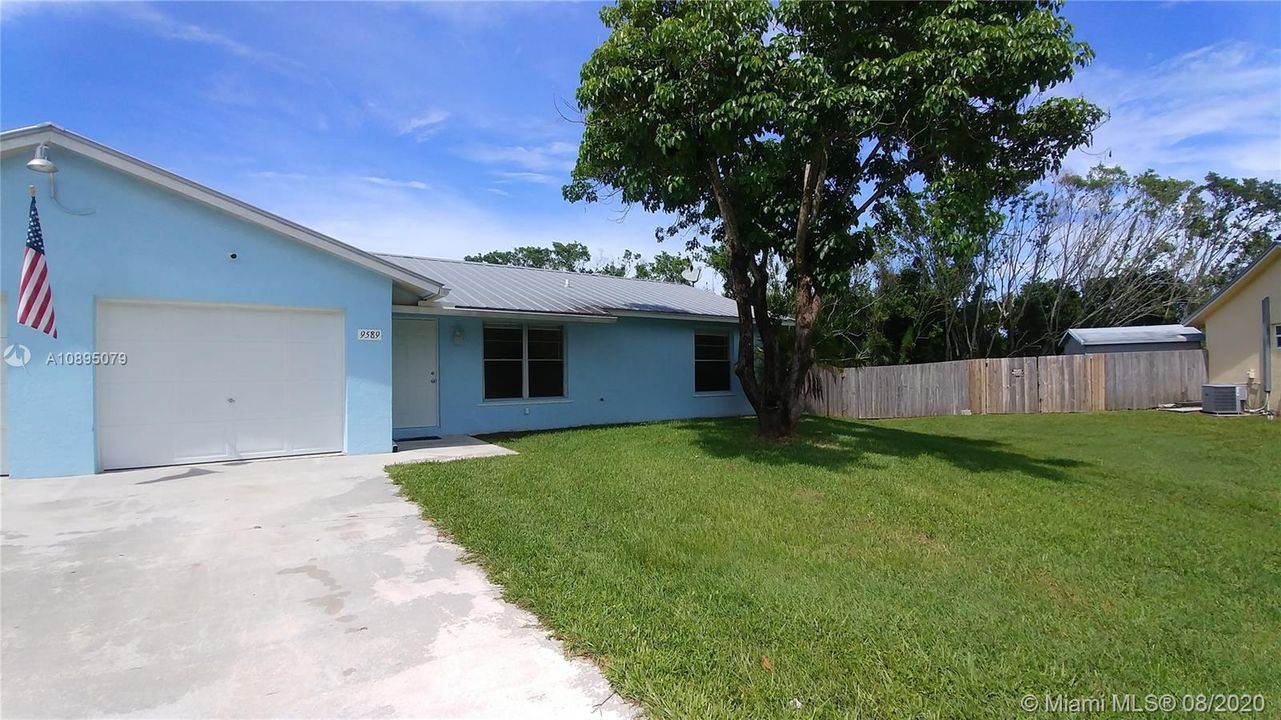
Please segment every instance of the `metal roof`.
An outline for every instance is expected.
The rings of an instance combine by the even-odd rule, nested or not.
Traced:
[[[1204,337],[1203,333],[1195,328],[1177,324],[1144,326],[1089,328],[1076,328],[1068,330],[1064,338],[1064,343],[1070,336],[1083,345],[1139,344],[1166,343],[1199,343]]]
[[[460,308],[516,312],[549,313],[607,316],[626,314],[656,314],[710,318],[737,318],[737,307],[733,300],[708,291],[680,284],[600,275],[380,253],[381,258],[399,265],[412,272],[430,277],[443,283],[449,292],[442,304]]]

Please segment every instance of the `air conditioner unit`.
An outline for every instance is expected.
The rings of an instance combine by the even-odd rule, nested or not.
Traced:
[[[1236,384],[1203,384],[1202,389],[1202,412],[1219,415],[1232,415],[1241,414],[1246,394],[1246,389],[1244,385]]]

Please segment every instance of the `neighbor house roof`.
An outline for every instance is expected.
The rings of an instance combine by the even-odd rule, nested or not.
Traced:
[[[283,218],[151,164],[50,123],[0,132],[0,153],[7,155],[32,149],[42,143],[66,149],[138,178],[329,253],[386,276],[417,295],[438,297],[447,292],[439,281]]]
[[[1070,337],[1085,346],[1096,345],[1175,343],[1198,343],[1204,338],[1203,333],[1195,328],[1177,324],[1123,327],[1077,328],[1068,330],[1060,344],[1065,343]]]
[[[440,302],[443,306],[488,311],[579,315],[599,317],[637,316],[671,316],[722,321],[737,319],[737,310],[735,301],[714,293],[681,284],[590,274],[380,253],[381,258],[417,273],[439,279],[449,290],[449,295]]]
[[[1184,321],[1186,325],[1202,326],[1211,312],[1238,289],[1246,285],[1274,260],[1281,258],[1281,241],[1276,241],[1226,286],[1220,290]]]

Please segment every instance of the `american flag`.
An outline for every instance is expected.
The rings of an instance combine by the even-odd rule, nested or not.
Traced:
[[[28,228],[20,281],[17,322],[57,338],[52,290],[50,286],[43,239],[35,199],[31,197]]]

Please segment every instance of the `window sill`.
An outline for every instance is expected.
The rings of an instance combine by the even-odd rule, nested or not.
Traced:
[[[719,391],[697,392],[692,393],[694,397],[726,397],[735,396],[737,393],[733,391]]]
[[[531,398],[527,399],[506,399],[484,400],[477,405],[480,407],[522,406],[529,405],[564,404],[574,402],[569,398]]]

